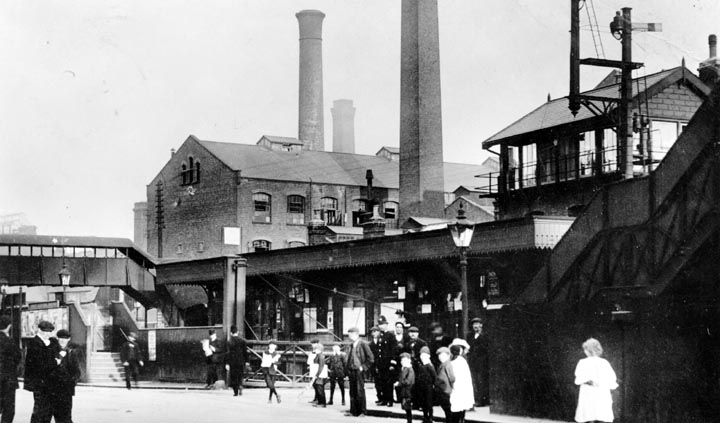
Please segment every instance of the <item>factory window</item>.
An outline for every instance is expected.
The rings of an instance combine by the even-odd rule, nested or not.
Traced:
[[[200,181],[200,164],[201,163],[197,162],[195,164],[195,173],[194,182],[196,183]]]
[[[306,245],[306,243],[302,241],[288,241],[288,248],[293,248],[302,247]]]
[[[181,167],[181,171],[182,185],[184,185],[188,184],[187,179],[188,181],[188,175],[187,168],[186,164],[183,163]]]
[[[256,240],[252,242],[253,251],[256,252],[268,251],[271,250],[271,245],[273,244],[269,241],[265,240]]]
[[[387,201],[383,203],[384,214],[384,218],[390,220],[394,220],[398,218],[398,203],[394,201]]]
[[[200,163],[194,160],[193,156],[188,156],[188,164],[183,163],[181,167],[181,175],[182,185],[189,185],[198,182],[200,178]]]
[[[177,255],[181,255],[183,252],[183,247],[182,243],[178,243],[176,249],[176,253]]]
[[[369,202],[364,199],[357,199],[352,201],[352,211],[353,227],[360,227],[367,220],[368,216],[369,206]]]
[[[321,212],[322,218],[327,225],[332,226],[342,226],[342,219],[338,212],[338,199],[331,197],[323,197],[320,202],[321,208]]]
[[[264,193],[254,193],[253,196],[254,209],[253,222],[256,223],[271,223],[271,195]]]
[[[287,198],[287,219],[286,223],[290,224],[305,225],[305,197],[298,195],[289,195]]]

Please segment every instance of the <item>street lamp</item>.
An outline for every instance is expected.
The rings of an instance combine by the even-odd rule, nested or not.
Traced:
[[[454,242],[460,253],[461,292],[462,316],[462,336],[466,336],[469,331],[468,325],[469,323],[468,287],[467,276],[467,251],[470,247],[471,242],[474,230],[474,224],[468,222],[462,202],[460,205],[455,223],[448,225]]]
[[[63,262],[62,268],[58,274],[60,281],[61,285],[65,287],[70,285],[71,274],[69,270],[67,269],[67,265]]]

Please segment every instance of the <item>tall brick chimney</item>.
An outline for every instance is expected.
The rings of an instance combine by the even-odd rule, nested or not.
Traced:
[[[147,202],[136,202],[133,209],[134,217],[134,229],[133,242],[145,250],[147,249],[147,211],[148,207]]]
[[[324,120],[322,62],[322,24],[325,14],[316,10],[303,10],[296,14],[299,25],[299,122],[298,139],[303,142],[306,149],[324,151]]]
[[[700,79],[712,89],[720,79],[720,62],[717,56],[717,37],[714,33],[708,36],[709,50],[709,58],[700,63],[698,70],[699,72]]]
[[[444,190],[440,68],[437,0],[402,0],[401,31],[401,110],[400,133],[400,208],[399,213],[400,221],[405,221],[408,217],[415,216],[442,218],[444,213]]]
[[[342,99],[334,101],[331,111],[333,119],[333,152],[355,154],[355,141],[354,124],[355,108],[352,100]]]

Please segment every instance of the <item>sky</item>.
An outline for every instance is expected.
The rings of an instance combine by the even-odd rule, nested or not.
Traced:
[[[356,151],[373,155],[382,145],[399,145],[400,37],[400,0],[103,0],[6,0],[0,3],[0,182],[0,214],[23,212],[41,234],[133,237],[133,202],[145,201],[145,188],[190,133],[205,140],[254,144],[263,134],[297,137],[298,33],[296,11],[316,8],[326,14],[323,30],[325,145],[332,146],[331,108],[333,99],[353,99],[356,109]],[[481,142],[543,103],[549,94],[555,99],[568,93],[569,0],[439,0],[439,18],[444,152],[446,161],[480,163],[487,157]],[[678,66],[683,56],[692,71],[708,56],[707,34],[720,32],[720,2],[716,0],[588,0],[581,14],[581,57],[598,57],[601,40],[606,59],[620,59],[620,43],[607,32],[608,24],[620,7],[632,7],[634,22],[662,22],[663,33],[634,33],[633,59],[645,63],[638,76]],[[581,88],[590,89],[608,70],[582,69]],[[600,31],[596,49],[587,12],[594,10]]]

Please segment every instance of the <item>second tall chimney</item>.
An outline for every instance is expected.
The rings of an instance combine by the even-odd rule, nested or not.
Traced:
[[[341,99],[333,101],[333,107],[331,111],[333,119],[333,152],[355,154],[355,144],[354,121],[355,110],[352,100]]]
[[[316,10],[303,10],[296,14],[299,25],[299,122],[298,139],[305,144],[306,149],[324,151],[323,85],[322,70],[322,24],[325,14]]]
[[[714,33],[708,36],[709,54],[709,58],[700,63],[698,70],[700,79],[712,89],[720,79],[720,62],[717,56],[717,37]]]

